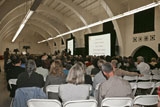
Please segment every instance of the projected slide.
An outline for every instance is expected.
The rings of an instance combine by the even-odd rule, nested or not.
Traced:
[[[74,43],[73,45],[73,39],[68,41],[67,42],[68,45],[67,46],[68,51],[70,48],[71,54],[72,56],[73,54],[73,47]]]
[[[89,55],[94,55],[98,56],[103,55],[111,55],[111,39],[110,34],[102,34],[104,35],[90,36],[89,37]]]

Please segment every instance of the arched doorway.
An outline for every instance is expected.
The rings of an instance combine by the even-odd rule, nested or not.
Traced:
[[[158,56],[154,50],[149,47],[145,46],[140,46],[142,47],[138,47],[137,50],[136,48],[132,55],[136,62],[136,58],[139,56],[143,56],[145,60],[145,62],[150,62],[151,58],[153,57],[158,58]]]

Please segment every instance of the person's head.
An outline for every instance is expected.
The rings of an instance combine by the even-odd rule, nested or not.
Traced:
[[[114,58],[111,62],[112,66],[115,68],[119,67],[118,66],[118,61],[115,59]]]
[[[9,48],[6,48],[6,51],[9,51]]]
[[[152,59],[151,57],[151,62],[156,62],[157,61],[155,57],[153,57]]]
[[[106,61],[102,59],[98,60],[97,64],[99,69],[102,70],[102,66],[105,62],[106,64]]]
[[[53,75],[58,76],[63,76],[63,66],[61,60],[55,60],[51,65],[50,69],[50,73]]]
[[[144,58],[142,56],[138,56],[137,59],[138,64],[139,63],[144,62]]]
[[[85,66],[82,62],[78,61],[77,64],[81,66],[82,70],[85,71]]]
[[[80,64],[76,63],[77,64],[73,65],[69,71],[69,73],[66,79],[66,80],[68,83],[77,84],[83,84],[85,80],[84,79],[84,72],[82,66]]]
[[[15,55],[12,61],[15,66],[20,66],[21,64],[21,60],[19,56]]]
[[[107,63],[102,64],[102,70],[105,76],[108,78],[114,75],[113,71],[113,67],[112,67],[111,63],[107,62]]]
[[[27,63],[26,64],[26,71],[28,72],[29,76],[34,72],[35,72],[37,67],[36,68],[36,64],[35,61],[30,59],[30,61],[29,59]]]

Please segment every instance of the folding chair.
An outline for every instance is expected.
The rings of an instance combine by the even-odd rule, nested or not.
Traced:
[[[142,81],[151,81],[152,79],[152,75],[145,75],[143,76],[138,78],[138,82],[139,80]]]
[[[138,76],[124,76],[123,79],[129,81],[133,81],[137,82],[138,80]]]
[[[8,82],[11,89],[12,89],[12,85],[16,85],[17,79],[9,79]]]
[[[157,69],[153,69],[155,70],[151,70],[152,74],[155,75],[160,75],[160,71]]]
[[[158,95],[139,95],[141,96],[136,96],[134,99],[133,104],[132,102],[132,107],[135,105],[148,106],[150,106],[158,104]]]
[[[138,82],[137,85],[137,89],[147,89],[148,90],[153,88],[155,84],[154,82]],[[150,94],[151,90],[149,93],[146,94]]]
[[[59,93],[59,85],[48,85],[46,88],[46,93],[48,97],[48,92]]]
[[[137,89],[137,86],[138,84],[134,82],[130,82],[131,88],[133,90],[132,93],[134,97]]]
[[[150,94],[152,95],[156,88],[160,87],[160,82],[158,82],[154,85],[153,89],[152,89]]]
[[[152,80],[160,81],[160,75],[155,74],[155,75],[152,76]]]
[[[101,83],[100,83],[96,85],[94,92],[94,97],[97,98],[98,90]]]
[[[57,100],[49,99],[30,99],[30,101],[29,99],[27,103],[28,107],[61,107],[61,103]]]
[[[64,106],[62,107],[97,107],[97,101],[93,99],[89,99],[91,100],[78,100],[72,101],[68,101],[62,105]]]
[[[128,97],[111,97],[103,99],[101,103],[101,107],[124,107],[129,106],[130,107],[132,104],[132,98]]]

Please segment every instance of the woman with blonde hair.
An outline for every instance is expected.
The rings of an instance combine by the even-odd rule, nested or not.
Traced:
[[[76,63],[76,64],[72,66],[72,67],[69,71],[69,73],[66,79],[66,80],[68,84],[66,84],[60,85],[59,90],[59,95],[63,102],[75,100],[85,100],[89,98],[89,88],[88,86],[84,84],[85,80],[84,76],[85,74],[84,75],[84,70],[82,66],[81,67],[80,63]]]
[[[61,60],[56,60],[51,64],[50,71],[50,72],[46,79],[45,85],[44,88],[45,93],[46,91],[46,87],[49,85],[58,85],[66,83],[65,82],[66,77],[65,76],[63,72],[63,68]],[[53,99],[57,99],[58,100],[59,99],[58,94],[54,93],[49,93],[49,94],[48,98]]]

